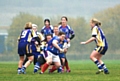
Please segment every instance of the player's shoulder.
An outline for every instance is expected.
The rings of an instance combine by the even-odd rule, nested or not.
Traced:
[[[72,28],[68,25],[67,24],[68,29],[70,29]]]
[[[53,29],[53,27],[54,26],[50,25],[50,28]]]
[[[59,25],[58,28],[61,28],[62,26],[63,25]]]
[[[98,26],[96,26],[92,27],[96,29],[97,28],[98,30]]]

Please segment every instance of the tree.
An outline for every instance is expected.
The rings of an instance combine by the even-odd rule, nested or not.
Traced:
[[[119,54],[120,50],[119,52],[120,49],[119,47],[120,45],[119,41],[120,39],[120,35],[119,37],[120,33],[120,30],[119,32],[120,28],[119,25],[120,27],[120,21],[119,23],[120,19],[120,14],[119,16],[120,12],[120,5],[118,5],[112,8],[109,8],[105,10],[99,12],[95,14],[94,13],[94,17],[98,18],[102,23],[102,28],[104,31],[106,35],[109,45],[109,49],[110,53],[117,54]]]

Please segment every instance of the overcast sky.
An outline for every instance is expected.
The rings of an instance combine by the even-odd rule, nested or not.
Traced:
[[[45,17],[50,17],[60,15],[62,16],[63,15],[75,17],[78,16],[82,16],[86,18],[88,18],[92,16],[93,14],[98,12],[99,11],[106,9],[110,7],[114,7],[116,5],[120,4],[120,0],[0,0],[0,26],[9,26],[11,24],[12,20],[12,18],[16,16],[20,12],[25,12],[36,15],[37,17],[37,15]]]

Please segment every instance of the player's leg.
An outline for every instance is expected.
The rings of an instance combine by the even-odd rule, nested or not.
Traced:
[[[99,63],[100,61],[101,66],[103,69],[105,74],[109,74],[108,68],[107,68],[105,64],[101,59],[102,58],[98,58]]]
[[[61,58],[61,62],[62,68],[62,72],[64,72],[65,60],[65,58]]]
[[[62,67],[62,72],[64,72],[65,60],[65,54],[61,54],[59,55]]]
[[[69,72],[67,73],[71,72],[68,62],[67,58],[65,56],[65,62],[66,72]]]
[[[33,54],[32,53],[31,46],[32,45],[28,44],[26,46],[26,56],[28,59],[28,60],[24,65],[21,70],[23,74],[27,73],[25,71],[28,66],[33,62],[34,58]]]
[[[36,73],[40,68],[40,66],[44,64],[45,62],[46,64],[46,61],[44,57],[43,56],[42,54],[37,60],[37,62],[35,64],[34,69],[34,73]]]
[[[103,70],[101,65],[97,58],[97,57],[99,53],[98,52],[94,50],[91,54],[90,57],[91,60],[95,63],[99,70],[99,72],[102,72]],[[103,56],[98,56],[101,58]],[[98,72],[95,74],[100,74]]]
[[[52,53],[48,51],[46,51],[44,55],[46,62],[41,69],[41,70],[40,74],[44,73],[46,71],[50,64],[52,64]]]
[[[102,54],[99,53],[100,50],[99,51],[95,50],[91,53],[90,58],[97,66],[99,70],[95,73],[98,74],[102,72],[103,72],[103,68],[105,73],[107,74],[108,72],[108,71],[105,65],[101,59],[102,55]],[[97,49],[101,49],[101,48],[97,48]],[[103,50],[101,50],[101,51],[102,51]]]
[[[54,70],[58,69],[58,73],[61,73],[62,71],[62,67],[59,56],[57,55],[53,55],[53,59],[52,60],[54,63],[54,65],[50,71],[51,72],[56,71]]]
[[[18,64],[18,74],[19,74],[23,73],[21,71],[24,59],[24,55],[26,50],[25,51],[26,43],[23,43],[19,42],[18,45],[18,49],[19,59],[20,57]]]
[[[28,66],[33,62],[34,58],[34,57],[31,53],[31,56],[27,56],[28,60],[22,68],[21,70],[23,74],[27,73],[25,71]]]
[[[21,74],[21,70],[24,59],[24,56],[20,56],[19,55],[20,59],[18,63],[18,74]]]
[[[105,64],[101,59],[103,55],[105,55],[106,50],[107,52],[107,48],[106,47],[102,47],[102,49],[98,55],[97,56],[98,61],[100,62],[101,66],[103,69],[105,74],[109,74],[109,72]]]
[[[23,63],[23,67],[24,65],[28,60],[28,58],[26,56]]]

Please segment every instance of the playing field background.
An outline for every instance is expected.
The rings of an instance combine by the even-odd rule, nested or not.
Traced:
[[[33,73],[33,65],[31,65],[27,68],[26,72],[28,73],[19,75],[17,73],[17,62],[0,62],[0,81],[120,81],[120,62],[119,62],[120,60],[105,60],[105,62],[110,72],[109,76],[102,73],[98,75],[95,74],[96,70],[97,72],[97,68],[94,64],[94,63],[89,60],[78,60],[76,61],[69,61],[70,66],[71,70],[71,72],[69,73],[65,73],[67,72],[60,74],[56,72],[55,72],[51,74],[48,73],[48,69],[44,74],[38,74],[40,73],[34,74]]]
[[[119,0],[85,0],[53,0],[29,0],[29,2],[26,0],[0,0],[0,10],[2,11],[0,15],[0,46],[0,81],[120,81],[120,35],[120,5]],[[38,31],[42,31],[41,30],[44,25],[44,20],[47,16],[50,20],[52,25],[56,25],[60,22],[63,15],[67,16],[68,18],[68,25],[70,25],[71,26],[75,33],[75,38],[71,40],[71,46],[67,52],[67,56],[71,70],[71,72],[70,73],[66,73],[58,74],[59,73],[48,74],[48,69],[43,75],[37,74],[33,74],[33,64],[29,66],[26,71],[28,73],[24,75],[23,74],[19,75],[17,75],[17,69],[19,58],[17,51],[18,45],[17,39],[24,27],[26,22],[31,22],[37,25],[38,25]],[[86,45],[80,45],[80,42],[85,41],[91,37],[91,32],[90,25],[89,23],[91,18],[93,18],[94,17],[96,18],[102,22],[102,26],[101,27],[105,34],[106,38],[108,42],[108,49],[106,53],[102,58],[102,59],[105,63],[109,69],[110,73],[109,75],[99,74],[101,75],[97,75],[94,73],[98,70],[97,69],[96,65],[89,59],[90,54],[92,51],[96,46],[94,42],[91,43]],[[115,5],[113,6],[109,6],[113,4]],[[10,20],[8,21],[4,20],[6,19]],[[10,22],[9,24],[4,24],[7,23]],[[37,11],[37,13],[35,12],[33,11]],[[62,3],[62,6],[58,6],[61,5]],[[117,3],[116,5],[114,4]],[[57,13],[62,13],[60,14]],[[79,14],[77,15],[74,14]],[[1,22],[3,21],[4,23]]]

